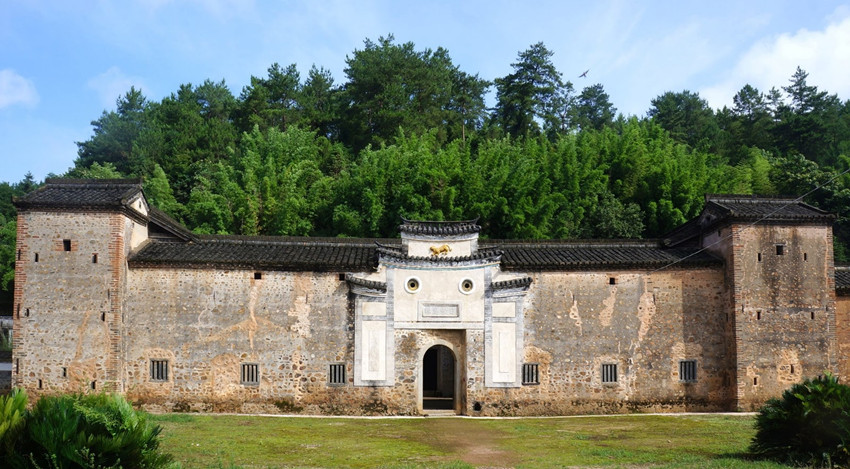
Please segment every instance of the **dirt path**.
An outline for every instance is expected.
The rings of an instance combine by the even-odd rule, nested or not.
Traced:
[[[436,419],[432,425],[434,431],[430,434],[435,438],[429,443],[455,455],[450,459],[458,459],[479,468],[511,468],[515,464],[516,459],[513,453],[499,448],[498,441],[502,433],[479,425],[471,425],[469,420],[461,419],[450,419]]]

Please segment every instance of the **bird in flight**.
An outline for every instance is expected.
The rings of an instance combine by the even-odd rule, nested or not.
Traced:
[[[589,71],[589,69],[587,70],[580,75],[578,76],[581,78],[586,78],[587,74]]]

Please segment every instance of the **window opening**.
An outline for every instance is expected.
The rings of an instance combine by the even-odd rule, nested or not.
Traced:
[[[755,377],[753,379],[753,385],[756,386],[758,385],[758,379],[759,378]]]
[[[602,364],[602,383],[617,383],[618,381],[617,364]]]
[[[259,385],[259,365],[251,363],[246,363],[241,365],[241,384],[246,385]]]
[[[791,364],[790,367],[790,373],[793,374],[795,373],[795,368],[793,364]]]
[[[101,319],[104,323],[106,318],[105,312],[101,312]]]
[[[19,249],[17,252],[17,260],[20,261],[22,257],[22,251]]]
[[[811,314],[811,319],[814,320],[815,318],[815,312],[813,311],[809,314]]]
[[[420,282],[418,278],[414,277],[406,279],[405,286],[405,290],[409,293],[413,293],[419,290],[420,286]]]
[[[38,253],[34,253],[34,262],[39,262],[39,255]]]
[[[67,367],[62,367],[62,376],[63,378],[67,378]]]
[[[38,382],[38,388],[40,391],[43,387],[43,384],[42,379],[39,379]]]
[[[338,277],[339,281],[344,281],[346,280],[344,272],[337,275],[339,276]]]
[[[30,310],[31,309],[27,308],[25,310],[25,317],[29,317],[30,315]]]
[[[261,280],[263,276],[262,272],[255,272],[254,275],[254,279],[257,280]]]
[[[804,261],[807,261],[807,253],[804,253],[803,257]]]
[[[697,378],[697,365],[696,360],[683,360],[679,362],[679,369],[680,381],[685,382],[696,382]]]
[[[328,380],[329,384],[334,385],[344,385],[346,381],[345,373],[346,369],[345,364],[339,363],[341,364],[329,364],[329,375]]]
[[[95,390],[96,388],[96,381],[92,381],[90,386],[92,390]]]
[[[63,250],[67,252],[70,251],[71,251],[71,240],[69,239],[63,239]]]
[[[96,264],[97,262],[98,264],[98,254],[94,253],[92,256],[92,263]]]
[[[535,385],[540,383],[539,378],[539,364],[535,363],[527,363],[523,364],[522,375],[522,384],[527,385]]]
[[[616,278],[614,277],[609,277],[609,285],[616,285]]]
[[[757,256],[758,260],[758,262],[761,262],[762,260],[762,254],[759,252]]]
[[[461,292],[467,294],[472,292],[474,288],[474,282],[470,279],[466,278],[468,279],[463,279],[459,285],[459,288]]]
[[[761,311],[757,311],[757,320],[760,320],[761,318]]]
[[[784,255],[784,250],[785,246],[780,244],[778,244],[774,247],[776,247],[776,255]]]
[[[168,360],[158,359],[152,359],[150,362],[150,377],[152,381],[168,381]]]

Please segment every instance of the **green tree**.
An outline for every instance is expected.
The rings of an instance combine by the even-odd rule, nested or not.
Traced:
[[[475,121],[483,110],[483,94],[485,82],[475,76],[465,75],[453,64],[447,50],[443,49],[417,51],[413,43],[396,44],[392,35],[375,42],[367,39],[362,50],[355,50],[352,56],[347,58],[345,72],[348,79],[343,88],[342,96],[346,105],[344,118],[342,139],[345,144],[358,151],[370,144],[377,145],[391,143],[401,129],[410,134],[421,135],[435,128],[440,142],[446,142],[460,136],[448,132],[462,132],[462,123]],[[456,90],[454,84],[462,85]]]
[[[609,96],[604,90],[602,84],[595,84],[584,89],[577,99],[576,111],[576,123],[582,129],[592,129],[601,130],[604,126],[609,125],[613,122],[616,114],[616,109],[609,100]]]
[[[528,134],[540,134],[541,128],[562,128],[563,110],[566,106],[565,99],[571,94],[572,84],[562,82],[561,74],[552,63],[553,52],[549,51],[543,43],[539,42],[519,54],[517,62],[511,64],[513,73],[495,80],[497,104],[492,117],[507,134],[515,137]]]
[[[81,142],[77,142],[78,150],[78,156],[74,166],[81,168],[87,168],[96,162],[101,163],[112,163],[117,170],[125,174],[131,174],[135,172],[139,163],[133,152],[133,143],[139,135],[148,125],[148,102],[141,92],[133,87],[116,101],[117,111],[104,111],[99,119],[91,122],[93,129],[93,136],[88,140]]]
[[[693,148],[711,149],[715,146],[715,142],[719,129],[713,111],[705,100],[699,97],[699,94],[686,90],[681,92],[667,92],[657,97],[651,101],[652,106],[648,112],[649,117],[668,132],[675,141],[687,144]]]

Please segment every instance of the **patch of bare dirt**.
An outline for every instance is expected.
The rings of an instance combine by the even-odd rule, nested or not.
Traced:
[[[499,434],[484,428],[480,425],[471,425],[463,419],[434,419],[432,426],[433,431],[431,435],[436,441],[428,442],[454,454],[451,458],[460,460],[481,469],[506,469],[514,467],[516,459],[512,452],[500,449],[498,443]]]

